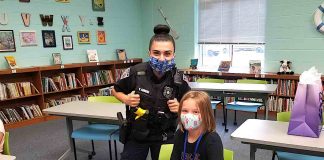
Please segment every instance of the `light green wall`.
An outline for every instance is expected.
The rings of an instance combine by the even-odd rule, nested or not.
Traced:
[[[312,66],[316,66],[321,72],[324,72],[324,34],[317,32],[313,23],[313,14],[316,9],[324,0],[268,0],[267,6],[266,31],[266,44],[265,63],[266,67],[265,70],[269,72],[275,72],[279,70],[279,61],[283,59],[287,59],[292,61],[293,70],[298,73],[308,69]]]
[[[19,67],[33,66],[48,65],[52,65],[52,54],[57,52],[62,54],[62,59],[63,63],[68,63],[87,62],[86,49],[97,49],[100,61],[116,59],[115,49],[120,48],[125,48],[129,58],[143,58],[143,38],[141,18],[142,18],[141,0],[106,0],[106,12],[98,12],[92,11],[92,7],[91,0],[71,0],[71,3],[58,3],[53,0],[33,0],[29,3],[21,3],[16,0],[5,0],[0,2],[0,13],[7,12],[9,19],[9,25],[0,25],[0,30],[14,30],[17,51],[0,53],[3,56],[8,55],[12,55],[15,57]],[[36,30],[38,46],[24,47],[20,47],[19,30]],[[57,48],[43,48],[41,33],[41,30],[55,30]],[[78,44],[77,39],[77,31],[90,31],[91,37],[91,44]],[[63,50],[61,37],[64,34],[71,35],[73,36],[74,50]],[[51,27],[42,27],[39,14],[54,14],[54,25]],[[97,45],[96,36],[96,29],[105,29],[107,36],[107,45]],[[61,19],[60,15],[68,15],[71,32],[62,32],[62,27],[63,23]],[[25,12],[31,14],[31,23],[29,27],[24,27],[20,14]],[[79,19],[79,15],[86,16],[86,18],[92,18],[94,22],[94,25],[89,25],[88,20],[83,28]],[[104,17],[104,27],[99,27],[95,18],[99,16]],[[8,68],[7,64],[4,58],[0,58],[0,69]]]
[[[146,51],[144,55],[147,57],[147,52],[150,38],[153,34],[153,29],[156,24],[166,24],[164,20],[157,9],[161,6],[164,13],[173,27],[178,33],[180,37],[176,42],[176,62],[178,68],[188,68],[190,64],[190,59],[194,57],[194,54],[197,42],[197,34],[195,34],[195,25],[196,17],[195,13],[197,6],[197,0],[141,0],[142,12],[142,17],[143,31],[144,39],[143,46]]]

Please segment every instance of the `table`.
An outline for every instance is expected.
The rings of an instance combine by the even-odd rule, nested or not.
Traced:
[[[305,137],[300,136],[288,135],[288,128],[289,122],[284,122],[274,121],[254,119],[248,119],[237,129],[230,135],[232,139],[241,141],[243,143],[250,145],[250,160],[255,160],[255,153],[257,148],[271,150],[282,151],[294,153],[304,154],[317,156],[324,157],[324,135],[322,132],[319,138],[315,138]]]
[[[277,84],[254,84],[232,83],[208,83],[190,82],[188,83],[192,90],[197,90],[204,91],[208,93],[213,96],[223,97],[221,98],[223,99],[226,97],[236,97],[257,98],[261,98],[264,104],[265,108],[265,119],[268,119],[268,103],[267,105],[268,96],[276,91],[277,87]],[[225,127],[225,131],[227,131],[226,124],[227,124],[225,114],[225,110],[223,105],[223,111]]]
[[[73,101],[75,102],[71,102],[53,107],[49,108],[43,110],[43,112],[49,114],[49,115],[64,116],[66,119],[67,130],[69,137],[69,143],[70,147],[69,148],[59,159],[63,159],[69,155],[73,149],[73,145],[71,137],[70,137],[72,133],[73,129],[73,125],[72,120],[79,120],[86,121],[101,122],[113,124],[118,124],[117,113],[117,112],[121,112],[125,118],[126,114],[126,111],[125,104],[119,103],[105,103],[99,102],[77,101]]]
[[[0,160],[14,160],[17,158],[15,156],[7,155],[0,155]]]

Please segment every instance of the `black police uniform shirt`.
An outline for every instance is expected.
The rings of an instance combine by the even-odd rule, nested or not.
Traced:
[[[219,135],[215,132],[206,133],[203,135],[201,140],[198,146],[197,152],[194,156],[194,152],[198,139],[196,142],[192,143],[187,142],[186,151],[184,152],[185,133],[180,130],[178,130],[175,135],[174,140],[174,145],[171,157],[171,160],[184,160],[183,154],[184,155],[186,156],[186,160],[224,160],[223,155],[223,147],[221,139]]]
[[[150,114],[154,114],[160,111],[166,113],[172,117],[169,124],[176,122],[177,114],[175,113],[171,113],[168,107],[167,102],[168,100],[176,98],[179,102],[182,97],[190,88],[186,82],[181,79],[181,85],[176,86],[174,83],[174,71],[168,71],[159,79],[155,76],[151,67],[148,62],[143,62],[145,63],[138,64],[127,69],[123,74],[120,80],[114,85],[114,89],[118,92],[123,92],[124,94],[128,94],[135,90],[135,93],[140,95],[140,102],[139,107],[150,110]],[[151,128],[150,134],[156,134],[161,133],[161,130],[168,131],[172,130],[175,131],[176,126],[174,127],[169,126],[166,121],[162,120],[161,125],[165,127],[164,129],[155,123],[156,121],[152,120],[153,122],[150,121],[149,127]],[[152,117],[158,117],[157,115]]]

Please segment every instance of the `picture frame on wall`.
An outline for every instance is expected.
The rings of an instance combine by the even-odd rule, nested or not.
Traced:
[[[57,65],[58,64],[62,64],[61,55],[60,53],[52,53],[53,59],[53,64]]]
[[[66,50],[73,50],[73,42],[72,35],[62,35],[62,39],[63,49]]]
[[[36,31],[32,30],[34,31],[20,31],[20,42],[22,47],[29,46],[37,46],[37,42]]]
[[[43,47],[46,48],[52,47],[56,47],[55,31],[53,30],[42,30],[42,31]]]
[[[79,31],[77,32],[78,38],[78,43],[81,44],[90,44],[90,32],[88,31]]]
[[[0,30],[0,52],[15,52],[16,50],[14,35],[14,34],[13,30]]]
[[[99,45],[103,45],[106,44],[106,32],[103,30],[97,30],[97,42]]]
[[[105,0],[92,0],[92,7],[93,11],[105,11]]]

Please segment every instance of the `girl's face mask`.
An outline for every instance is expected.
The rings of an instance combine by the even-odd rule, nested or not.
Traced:
[[[175,66],[175,62],[173,57],[171,60],[167,60],[161,61],[154,57],[150,57],[149,63],[152,68],[152,69],[161,74],[162,74],[173,69]]]
[[[191,113],[184,113],[186,114],[181,114],[181,121],[183,125],[186,130],[196,129],[197,128],[201,125],[202,121],[199,116],[200,115],[195,115]]]

